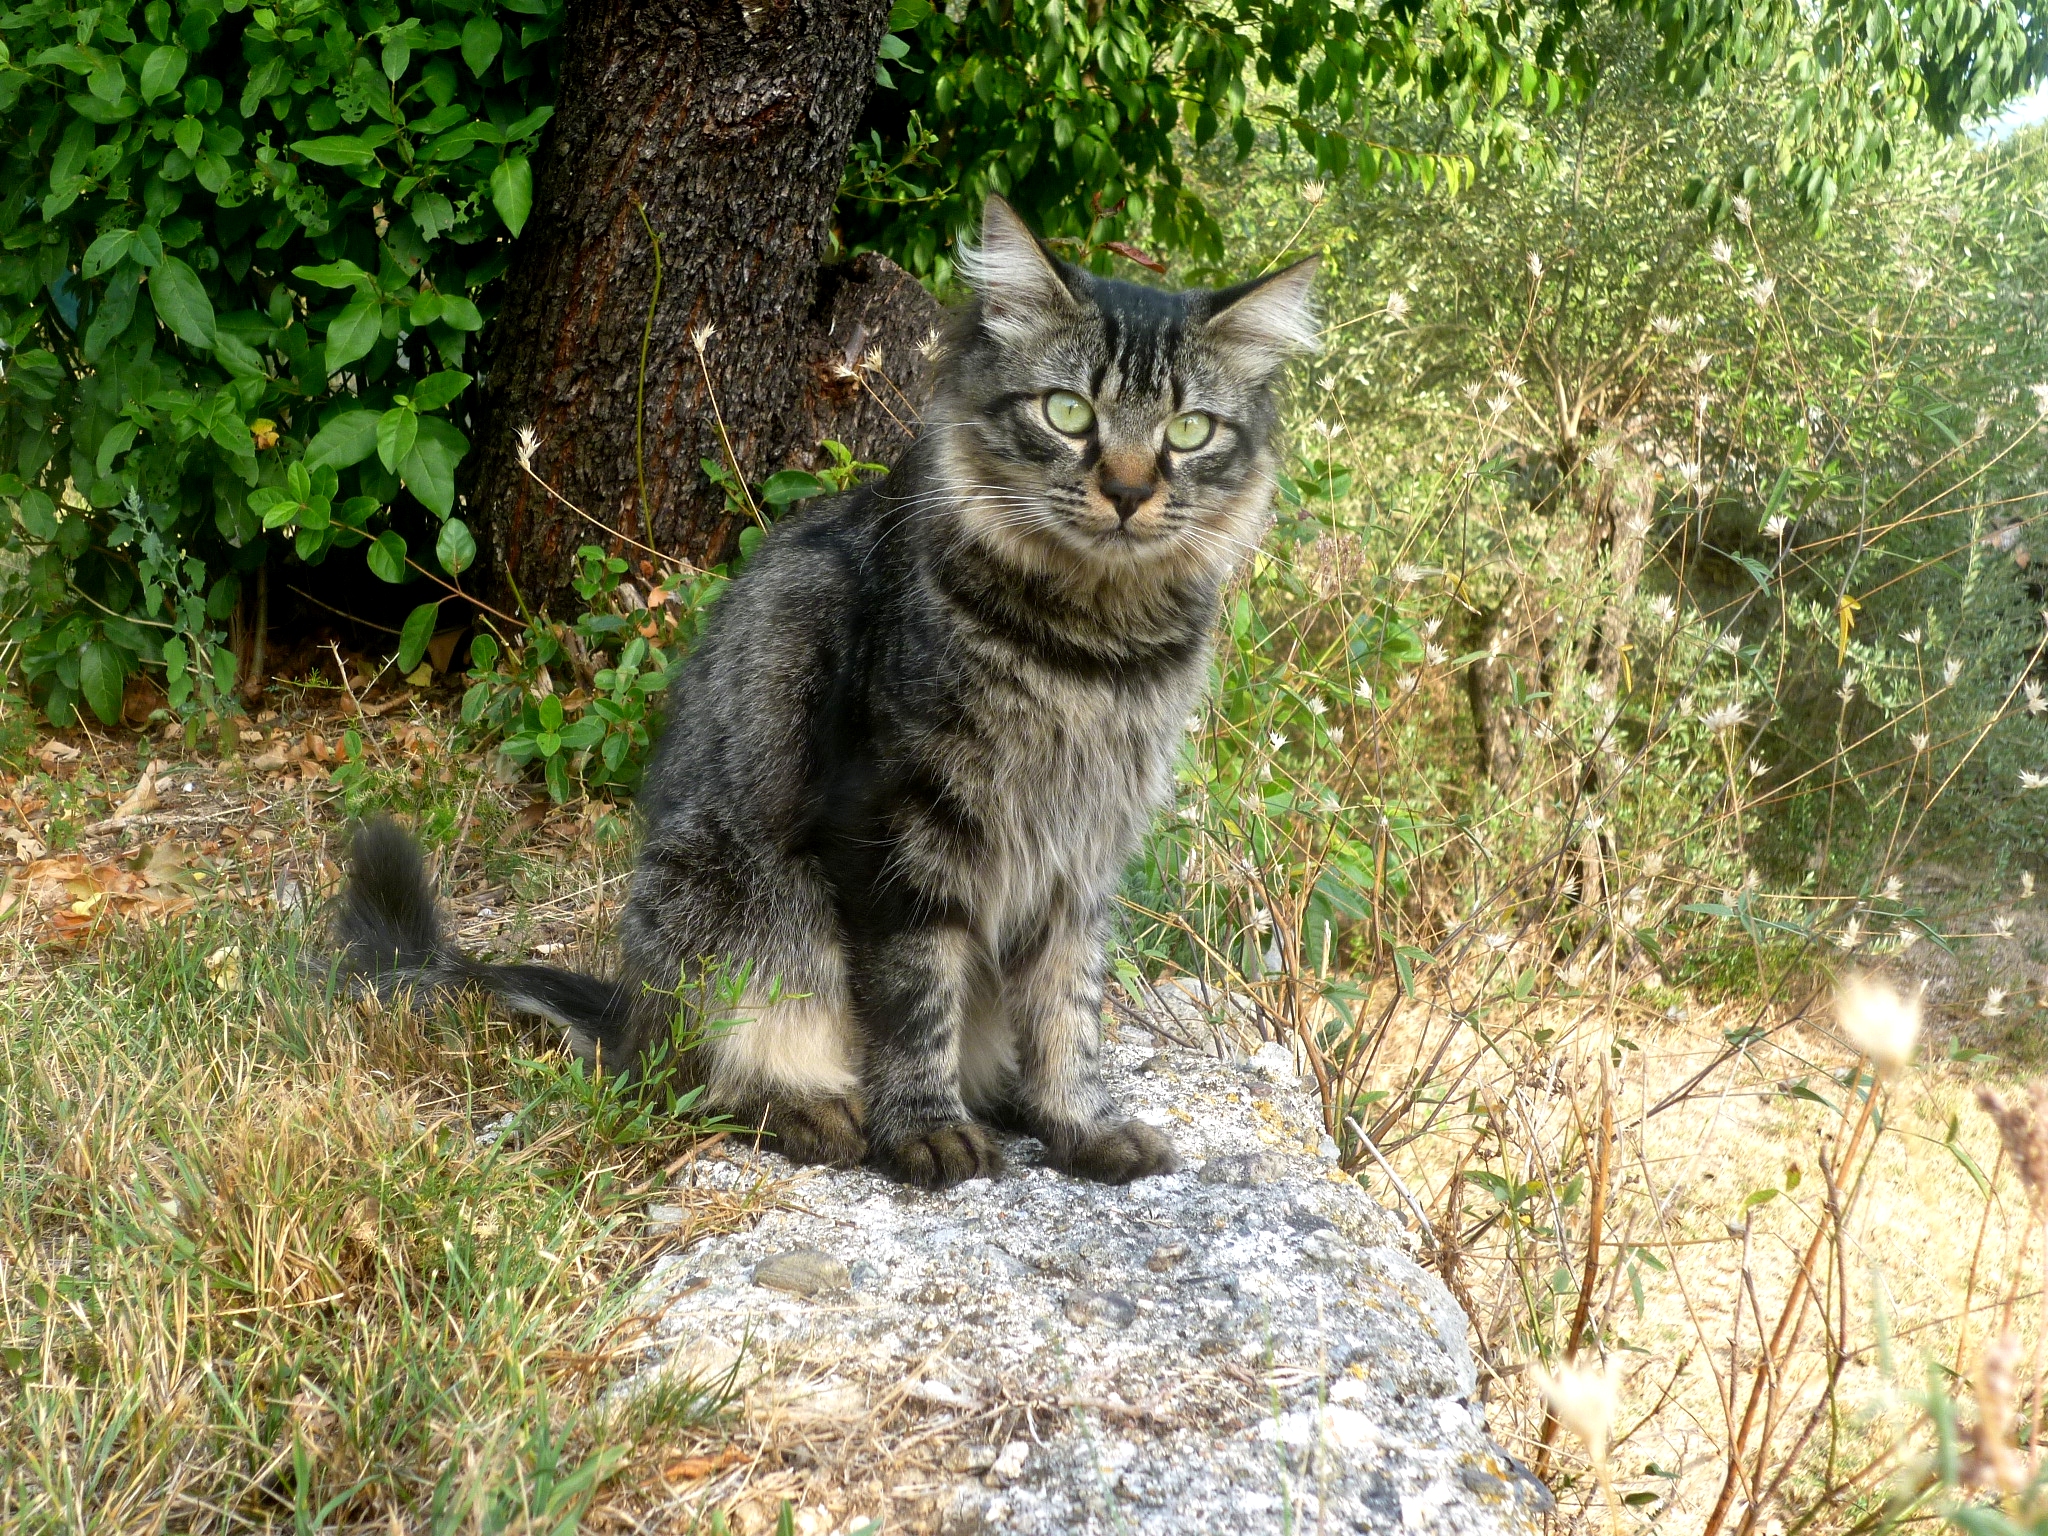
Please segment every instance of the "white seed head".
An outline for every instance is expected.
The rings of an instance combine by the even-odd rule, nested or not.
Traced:
[[[700,356],[704,353],[715,335],[716,329],[715,324],[708,323],[692,329],[690,336],[693,347]]]
[[[1749,296],[1760,308],[1769,306],[1775,296],[1776,282],[1774,277],[1765,276],[1758,279],[1746,290]]]
[[[1961,674],[1963,667],[1962,659],[1955,657],[1950,657],[1945,661],[1942,674],[1944,686],[1953,686]]]
[[[1716,732],[1733,729],[1746,721],[1746,713],[1741,705],[1732,703],[1716,707],[1701,716],[1701,725],[1709,731]]]
[[[2021,791],[2048,787],[2048,772],[2038,772],[2026,770],[2021,770],[2019,774],[2019,784]]]
[[[1790,527],[1790,518],[1783,514],[1776,514],[1766,521],[1762,530],[1767,538],[1774,540],[1783,540]]]
[[[1544,273],[1545,267],[1542,257],[1537,252],[1530,252],[1526,259],[1528,268],[1533,277],[1540,279]]]
[[[1853,951],[1862,941],[1862,925],[1860,915],[1853,912],[1833,941],[1844,951]]]
[[[1896,1076],[1909,1063],[1920,1030],[1922,1009],[1920,992],[1905,996],[1881,979],[1861,974],[1849,977],[1838,990],[1835,1002],[1836,1021],[1845,1039],[1886,1076]]]
[[[1985,1000],[1980,1009],[1981,1016],[1990,1017],[1998,1017],[2005,1013],[2005,1000],[2008,994],[2005,988],[1994,987],[1988,989]]]
[[[2035,887],[2035,876],[2029,871],[2023,871],[2020,876],[2021,894],[2023,898],[2030,898],[2034,895]]]
[[[1899,634],[1900,641],[1912,646],[1919,646],[1922,642],[1924,637],[1923,632],[1919,627]]]
[[[2044,699],[2042,684],[2031,680],[2023,683],[2023,692],[2027,713],[2037,715],[2048,712],[2048,699]]]
[[[1711,260],[1721,265],[1732,265],[1733,247],[1725,237],[1717,236],[1709,243],[1708,252]]]
[[[1899,900],[1903,895],[1903,882],[1900,877],[1894,876],[1886,881],[1881,893],[1884,899],[1895,901]]]
[[[1617,1411],[1618,1391],[1612,1374],[1606,1369],[1594,1370],[1565,1365],[1553,1371],[1538,1366],[1530,1375],[1558,1421],[1584,1444],[1590,1460],[1597,1466],[1605,1467],[1609,1441]]]
[[[1730,204],[1731,212],[1739,224],[1748,227],[1752,220],[1752,207],[1748,198],[1738,195],[1731,198]]]
[[[1391,323],[1398,323],[1406,317],[1410,308],[1409,300],[1402,292],[1394,291],[1389,294],[1385,306],[1386,319]]]
[[[1651,319],[1650,324],[1653,331],[1662,336],[1667,336],[1675,335],[1681,328],[1681,322],[1673,317],[1657,316]]]
[[[522,470],[531,471],[532,458],[540,445],[541,440],[531,427],[522,427],[517,430],[515,437],[515,453]]]
[[[1923,753],[1927,750],[1930,739],[1928,733],[1911,733],[1908,739],[1916,755]]]

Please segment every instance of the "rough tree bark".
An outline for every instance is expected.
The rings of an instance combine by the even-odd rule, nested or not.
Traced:
[[[608,543],[598,529],[552,501],[518,466],[514,433],[527,427],[541,439],[533,469],[605,526],[703,564],[725,558],[740,529],[699,460],[724,458],[705,372],[742,470],[759,481],[829,434],[884,462],[908,439],[882,406],[905,415],[888,384],[845,378],[846,362],[882,345],[885,369],[906,396],[921,392],[917,347],[936,310],[920,288],[891,264],[869,257],[821,276],[819,263],[850,139],[869,92],[890,0],[573,0],[564,32],[561,91],[530,222],[514,253],[505,306],[492,327],[468,497],[502,595],[509,571],[528,605],[566,607],[570,558],[580,543]],[[635,452],[636,392],[656,273],[649,226],[660,241],[663,275],[646,345],[643,503]],[[701,369],[692,332],[713,326]]]

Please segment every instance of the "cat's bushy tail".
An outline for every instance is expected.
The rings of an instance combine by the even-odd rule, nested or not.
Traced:
[[[587,1062],[608,1071],[629,1071],[634,1053],[633,998],[625,985],[561,969],[529,964],[490,964],[465,958],[448,942],[418,844],[399,824],[381,816],[359,825],[354,835],[348,884],[333,913],[331,929],[345,979],[385,999],[409,991],[422,998],[472,985],[489,991],[514,1010],[547,1018],[567,1029],[572,1050]]]

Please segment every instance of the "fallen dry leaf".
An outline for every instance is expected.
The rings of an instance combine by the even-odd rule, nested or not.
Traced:
[[[729,1446],[714,1455],[681,1457],[663,1466],[662,1475],[667,1481],[676,1482],[701,1480],[727,1468],[749,1461],[750,1455],[736,1447]]]
[[[34,756],[47,765],[75,760],[81,756],[81,749],[56,738],[51,738],[43,743]]]
[[[154,771],[161,765],[153,764],[141,776],[128,794],[115,809],[109,820],[120,821],[144,814],[156,808],[160,802]]]

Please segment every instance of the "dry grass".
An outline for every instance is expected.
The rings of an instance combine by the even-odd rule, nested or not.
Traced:
[[[21,1531],[630,1529],[635,1508],[685,1489],[726,1437],[732,1382],[685,1383],[616,1411],[601,1394],[640,1358],[643,1340],[627,1305],[633,1280],[661,1248],[743,1222],[772,1189],[741,1196],[666,1186],[696,1128],[609,1096],[570,1071],[548,1045],[474,1012],[451,1022],[333,1004],[311,943],[307,901],[334,872],[320,841],[343,807],[326,777],[194,760],[173,765],[165,817],[93,833],[41,860],[83,864],[85,896],[39,887],[18,864],[8,900],[0,1011],[8,1018],[0,1128],[0,1521]],[[380,733],[394,791],[466,828],[447,872],[469,942],[574,950],[602,924],[618,849],[569,816],[547,825],[466,765],[436,784],[446,751],[407,750]],[[15,803],[43,801],[39,838],[68,810],[84,828],[130,791],[119,770],[57,777],[42,767],[7,784]],[[190,874],[176,904],[121,899],[108,872],[168,862]],[[654,1194],[687,1212],[681,1229],[650,1240],[639,1213]],[[86,770],[116,748],[79,738]]]

